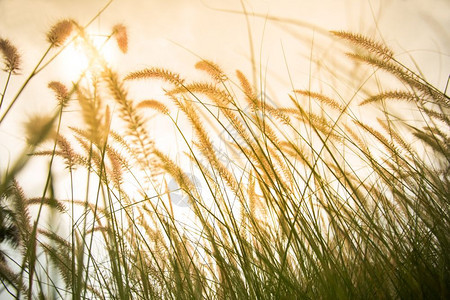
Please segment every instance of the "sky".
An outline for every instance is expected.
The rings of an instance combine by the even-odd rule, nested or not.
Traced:
[[[330,57],[336,45],[332,40],[323,36],[325,30],[343,30],[356,32],[383,40],[393,48],[398,58],[412,65],[411,56],[415,59],[426,77],[440,89],[444,89],[450,70],[450,0],[242,0],[147,0],[114,0],[88,30],[93,34],[107,34],[115,24],[122,23],[127,27],[129,38],[129,52],[124,56],[116,49],[109,49],[108,56],[111,64],[122,74],[152,66],[165,67],[183,74],[187,77],[197,75],[194,65],[201,57],[212,61],[222,66],[225,72],[232,74],[236,68],[247,74],[251,74],[249,43],[246,18],[242,11],[244,6],[249,14],[249,20],[257,63],[263,71],[272,74],[269,86],[274,94],[285,94],[290,91],[289,74],[293,75],[296,88],[304,88],[308,83],[311,48],[320,57]],[[0,37],[8,39],[19,49],[23,61],[22,74],[13,78],[8,96],[14,93],[47,47],[45,34],[52,25],[62,18],[71,18],[85,25],[108,1],[102,0],[0,0]],[[0,127],[0,166],[2,170],[12,161],[24,143],[23,136],[18,128],[30,114],[49,112],[55,105],[52,94],[46,84],[55,79],[68,84],[73,81],[79,63],[73,52],[67,51],[31,82],[12,112]],[[270,20],[274,17],[300,21],[303,26]],[[0,86],[5,82],[5,73],[0,73]]]
[[[255,46],[255,52],[261,65],[276,72],[281,76],[286,74],[284,59],[301,68],[306,66],[298,63],[300,55],[308,54],[311,45],[295,38],[291,34],[293,30],[305,37],[319,39],[321,30],[349,30],[383,39],[398,53],[407,52],[424,61],[423,66],[437,84],[442,86],[449,68],[448,57],[450,50],[450,20],[450,2],[446,0],[301,0],[244,0],[244,5],[249,13],[296,19],[312,26],[302,28],[265,20],[261,17],[249,18]],[[246,20],[243,14],[224,12],[219,9],[242,11],[241,0],[115,0],[91,27],[92,32],[107,33],[115,23],[122,23],[128,27],[130,52],[126,56],[115,55],[118,71],[128,72],[147,66],[157,65],[190,71],[198,59],[195,55],[214,61],[225,68],[226,73],[240,67],[247,74],[250,70],[249,47]],[[84,25],[108,0],[0,0],[0,36],[11,40],[21,51],[24,64],[23,71],[25,75],[46,48],[45,34],[52,25],[62,18],[72,18]],[[60,70],[56,67],[41,76],[48,78],[59,76],[68,81],[73,79],[63,63]],[[445,69],[442,73],[435,71],[436,64]],[[446,54],[440,57],[435,52]],[[58,75],[51,74],[59,71]]]
[[[182,45],[199,56],[208,58],[231,68],[249,66],[249,50],[245,17],[241,14],[223,12],[218,9],[242,11],[241,0],[115,0],[92,26],[92,31],[107,32],[115,23],[122,23],[128,27],[130,42],[130,54],[120,59],[119,63],[126,61],[129,67],[144,65],[163,64],[169,67],[186,67],[184,63],[192,63],[196,58],[174,43]],[[333,30],[349,30],[372,35],[378,30],[378,37],[382,36],[391,47],[406,49],[410,51],[442,51],[448,55],[450,46],[450,32],[445,28],[450,28],[450,2],[445,0],[319,0],[245,0],[244,4],[249,13],[256,13],[300,20],[318,29]],[[0,36],[10,39],[16,44],[23,54],[25,64],[33,64],[34,60],[45,48],[45,33],[54,23],[62,18],[72,18],[84,25],[108,0],[0,0]],[[250,23],[257,52],[263,52],[262,62],[274,59],[273,65],[277,66],[279,59],[280,42],[291,43],[290,36],[274,22],[265,22],[264,18],[251,18]],[[299,32],[312,36],[313,28],[305,28]]]

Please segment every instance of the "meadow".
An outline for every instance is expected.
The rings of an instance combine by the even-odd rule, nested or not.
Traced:
[[[129,70],[126,74],[118,73],[102,54],[102,47],[112,44],[125,54],[133,45],[123,24],[116,24],[98,46],[88,31],[90,23],[83,25],[72,19],[62,19],[45,32],[49,46],[30,74],[20,74],[22,60],[19,49],[8,39],[0,37],[3,70],[1,76],[0,126],[7,124],[17,102],[24,101],[23,90],[69,46],[75,44],[87,59],[87,68],[71,83],[55,81],[43,83],[54,93],[54,108],[48,115],[34,114],[24,124],[23,133],[27,144],[0,174],[0,294],[22,299],[403,299],[448,299],[450,295],[450,175],[450,97],[426,79],[418,66],[408,66],[381,40],[354,32],[330,31],[321,34],[334,42],[336,49],[328,62],[311,59],[311,64],[325,69],[326,76],[311,75],[307,84],[290,81],[282,92],[282,99],[270,94],[271,80],[251,56],[254,74],[246,74],[235,66],[223,67],[204,57],[191,67],[199,75],[193,79],[181,70],[171,70],[158,66]],[[33,172],[45,181],[38,195],[27,195],[18,176],[37,159],[46,166]],[[144,87],[145,97],[135,99],[133,90]]]

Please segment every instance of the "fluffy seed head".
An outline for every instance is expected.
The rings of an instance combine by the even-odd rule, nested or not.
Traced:
[[[160,102],[156,100],[142,100],[137,106],[137,108],[146,108],[153,109],[164,114],[168,114],[169,112],[168,108],[163,104]]]
[[[206,60],[202,60],[198,62],[197,62],[195,66],[196,69],[202,70],[206,72],[214,79],[219,82],[224,81],[228,78],[227,77],[220,67],[216,64],[210,61]]]
[[[75,22],[72,20],[68,19],[64,19],[55,24],[49,31],[47,34],[47,41],[53,45],[53,46],[58,47],[62,45],[70,35],[72,32]]]
[[[60,105],[65,106],[67,103],[69,99],[69,93],[65,85],[64,86],[61,82],[55,81],[53,81],[48,84],[48,87],[54,91],[58,100]]]
[[[21,59],[19,54],[17,48],[9,42],[9,40],[0,38],[0,51],[2,52],[4,60],[5,67],[4,70],[8,72],[16,73],[20,68]]]
[[[29,145],[36,146],[44,141],[49,138],[53,134],[51,134],[54,129],[53,124],[53,119],[49,116],[45,116],[37,114],[29,117],[29,118],[24,124],[25,136],[26,140]]]
[[[349,41],[349,42],[364,48],[377,55],[385,60],[390,60],[394,55],[393,51],[386,46],[360,34],[355,34],[350,32],[340,31],[331,31],[331,34],[345,40]]]
[[[122,24],[118,24],[113,27],[113,34],[116,40],[118,46],[122,53],[126,53],[128,49],[128,37],[126,27]]]
[[[177,86],[181,86],[185,80],[181,79],[181,78],[179,74],[170,71],[165,69],[159,68],[148,68],[150,69],[146,69],[129,73],[124,79],[125,80],[131,80],[144,79],[155,78],[164,80],[173,84]]]

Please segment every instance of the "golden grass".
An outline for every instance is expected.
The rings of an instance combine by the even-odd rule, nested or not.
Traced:
[[[365,50],[347,56],[395,76],[404,89],[382,91],[363,87],[355,80],[354,93],[364,100],[359,104],[381,103],[383,119],[376,114],[359,117],[354,113],[353,95],[349,97],[336,91],[336,99],[323,92],[291,88],[285,93],[292,106],[271,102],[254,87],[240,70],[229,76],[215,63],[203,59],[193,67],[211,77],[206,81],[192,81],[164,68],[146,68],[121,76],[106,63],[90,40],[84,28],[69,20],[62,20],[46,33],[51,48],[64,46],[75,27],[95,63],[94,80],[76,82],[71,89],[56,80],[47,84],[57,98],[57,114],[44,118],[43,126],[36,126],[37,117],[32,117],[26,131],[31,147],[0,180],[0,243],[19,250],[19,262],[1,250],[0,275],[5,290],[15,297],[50,297],[142,299],[238,299],[409,298],[419,295],[425,298],[448,297],[450,206],[449,197],[448,96],[395,59],[394,53],[385,45],[359,34],[333,31],[331,35]],[[50,157],[49,170],[40,170],[47,179],[41,198],[28,196],[15,178],[29,159],[29,150],[34,156]],[[163,121],[176,130],[179,156],[159,147],[152,134],[148,121],[147,108],[160,112]],[[134,80],[163,80],[164,99],[131,99],[126,83]],[[404,121],[389,112],[390,102],[401,100],[423,116],[422,120]],[[128,39],[125,26],[113,26],[111,35],[122,52],[128,52]],[[2,48],[7,73],[17,69],[13,46],[3,41]],[[186,208],[177,207],[168,183],[174,180],[188,202]],[[72,106],[80,113],[77,127],[67,126],[63,117]],[[52,169],[57,162],[66,167],[67,182],[54,177]],[[63,182],[71,196],[61,201],[54,188]],[[49,124],[57,125],[49,146],[43,142],[52,129]],[[70,228],[58,228],[58,220],[64,220]],[[11,104],[3,115],[2,120],[10,112]],[[82,173],[82,184],[75,180]],[[49,222],[43,221],[44,210]],[[78,102],[68,102],[74,96]]]

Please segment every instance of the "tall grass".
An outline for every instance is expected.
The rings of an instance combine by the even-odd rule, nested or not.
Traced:
[[[449,97],[399,61],[389,47],[364,36],[347,32],[330,32],[329,37],[347,45],[348,53],[345,57],[336,52],[336,58],[356,65],[347,76],[354,77],[352,91],[330,94],[320,90],[303,90],[288,86],[285,99],[272,99],[256,88],[240,70],[228,75],[215,63],[203,59],[194,66],[204,74],[205,81],[193,81],[165,68],[149,68],[120,75],[104,60],[84,27],[65,19],[48,32],[49,49],[24,84],[36,75],[46,55],[72,38],[81,40],[90,62],[90,68],[70,87],[56,81],[49,84],[58,99],[56,113],[27,130],[29,146],[13,167],[2,171],[0,225],[2,293],[25,298],[199,299],[346,299],[410,298],[445,299],[449,297],[450,224],[449,205]],[[48,179],[40,197],[28,197],[16,178],[30,156],[50,157],[49,170],[37,170]],[[149,124],[150,115],[163,124],[158,130],[176,129],[179,156],[161,148]],[[158,81],[165,94],[165,99],[155,99],[150,91],[147,99],[131,99],[127,94],[137,80]],[[2,96],[3,104],[10,78],[18,67],[17,51],[9,41],[0,40],[7,77]],[[128,43],[125,26],[116,25],[107,40],[114,37],[123,53],[127,51]],[[80,113],[78,127],[68,127],[64,118],[68,107],[75,107]],[[406,105],[417,117],[412,120],[395,114],[391,107],[399,103]],[[54,178],[52,169],[59,164],[65,165],[67,179]],[[0,107],[3,121],[21,94],[22,87],[6,108]],[[62,183],[68,192],[68,199],[60,199],[55,191]],[[358,108],[367,109],[370,113],[357,114]],[[393,78],[397,82],[391,90]]]

